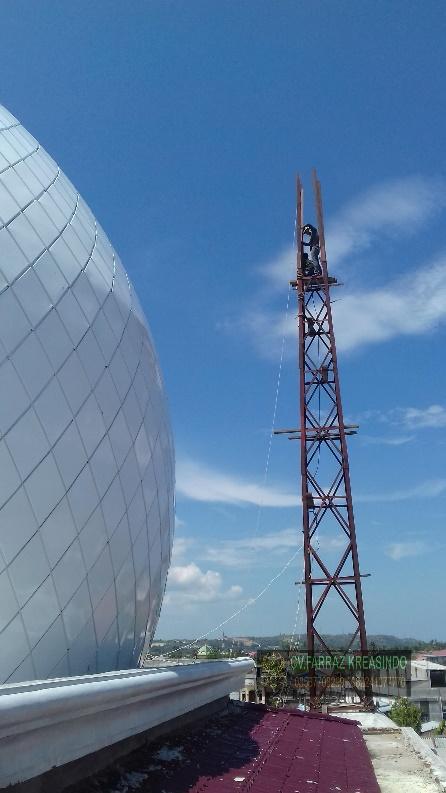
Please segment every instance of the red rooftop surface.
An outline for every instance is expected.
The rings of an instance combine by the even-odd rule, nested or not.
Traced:
[[[167,793],[252,793],[380,793],[366,746],[359,727],[356,722],[334,717],[291,710],[275,710],[256,705],[245,705],[229,718],[221,732],[200,744],[200,737],[193,752],[186,746],[182,764],[160,788]]]
[[[72,788],[66,793],[107,793],[137,789],[141,793],[380,793],[366,745],[357,722],[331,716],[285,709],[277,710],[254,704],[243,704],[232,708],[226,715],[209,719],[204,726],[183,732],[137,750],[120,762],[114,772],[110,769],[106,777],[97,777]]]
[[[357,723],[334,717],[288,710],[274,710],[259,706],[247,705],[239,714],[240,725],[234,724],[226,734],[206,749],[205,764],[208,770],[189,788],[184,787],[184,774],[180,774],[174,785],[170,784],[168,793],[183,793],[186,789],[193,793],[223,793],[236,791],[254,793],[380,793],[366,746]],[[226,769],[222,774],[218,772],[222,766]]]

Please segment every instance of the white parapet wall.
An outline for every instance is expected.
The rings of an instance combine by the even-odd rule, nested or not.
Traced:
[[[123,740],[156,727],[219,699],[243,686],[246,674],[255,667],[251,659],[242,658],[228,661],[216,661],[151,669],[142,669],[87,676],[15,684],[0,686],[0,788],[36,777],[55,767],[59,767]]]

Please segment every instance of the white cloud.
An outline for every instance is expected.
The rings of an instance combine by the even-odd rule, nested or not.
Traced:
[[[446,254],[431,263],[428,280],[424,269],[419,269],[402,279],[396,279],[379,289],[347,293],[333,305],[333,312],[338,350],[349,351],[368,344],[387,341],[397,336],[406,336],[423,334],[431,331],[446,319]]]
[[[203,464],[186,459],[177,461],[176,476],[176,485],[177,493],[189,499],[205,502],[230,503],[235,505],[252,504],[267,507],[291,507],[299,504],[299,499],[296,493],[290,491],[288,492],[271,486],[265,487],[250,481],[217,471]]]
[[[409,407],[401,410],[401,422],[412,429],[429,428],[437,428],[446,427],[446,410],[443,406],[435,404],[423,409]]]
[[[446,203],[446,184],[439,178],[428,179],[418,176],[413,176],[404,179],[392,180],[376,185],[358,196],[342,208],[326,225],[326,240],[327,256],[331,268],[336,267],[339,273],[339,267],[351,255],[370,248],[375,238],[393,238],[404,231],[405,236],[415,233],[428,219],[442,210]],[[283,289],[284,285],[294,275],[296,268],[296,255],[294,247],[290,246],[281,251],[278,255],[261,267],[261,272],[268,278],[270,285]]]
[[[302,534],[300,529],[288,528],[276,532],[238,539],[224,540],[213,546],[207,546],[201,556],[207,560],[228,567],[243,567],[261,564],[269,564],[271,560],[271,554],[277,555],[295,550],[302,540]],[[347,545],[345,536],[319,534],[316,541],[325,551],[336,550]]]
[[[278,289],[283,290],[288,281],[295,277],[296,271],[296,251],[294,247],[288,246],[282,250],[279,254],[259,268],[262,275],[267,278],[269,287],[275,287]]]
[[[344,207],[327,225],[327,252],[331,265],[338,265],[345,257],[370,247],[375,237],[395,237],[401,232],[413,234],[422,227],[426,220],[441,211],[445,205],[446,193],[445,185],[441,179],[429,179],[416,176],[397,180],[389,181],[371,188]]]
[[[396,561],[402,560],[402,558],[418,556],[424,553],[428,550],[426,543],[419,541],[403,541],[389,544],[386,549],[386,555]]]
[[[194,541],[190,538],[181,537],[175,536],[173,544],[172,553],[172,558],[173,562],[176,562],[183,558],[188,550],[193,545]]]
[[[446,490],[446,479],[437,478],[439,479],[427,480],[410,488],[402,489],[380,493],[366,494],[354,494],[354,501],[360,503],[373,503],[378,502],[387,503],[403,501],[421,498],[433,498],[442,495]]]
[[[446,427],[446,407],[437,403],[420,408],[411,406],[392,408],[388,410],[368,410],[348,416],[348,422],[369,425],[384,424],[401,430],[411,431],[411,435],[391,436],[362,436],[363,440],[372,443],[387,443],[391,445],[398,445],[408,442],[414,438],[413,432],[419,429]]]
[[[395,279],[380,288],[343,293],[333,304],[333,314],[338,352],[347,352],[372,344],[386,342],[395,337],[419,335],[431,332],[446,321],[446,254],[431,263],[428,280],[424,268],[410,272],[403,278]],[[287,314],[261,305],[246,311],[239,324],[250,336],[257,350],[262,356],[277,359],[281,349],[282,337],[297,339],[297,323],[294,310]],[[294,344],[288,347],[295,354]]]
[[[294,305],[291,311],[280,311],[267,307],[259,303],[254,309],[248,308],[233,326],[232,331],[236,328],[238,333],[242,331],[250,338],[253,345],[260,356],[278,362],[281,354],[283,340],[293,339],[294,344],[285,349],[285,355],[291,354],[296,355],[297,331],[296,311]]]
[[[223,579],[219,572],[212,570],[203,571],[194,561],[184,565],[175,565],[170,568],[165,600],[170,605],[177,603],[183,604],[206,603],[222,600],[233,600],[239,598],[243,591],[241,586],[233,585],[226,589],[223,586]]]
[[[177,467],[177,492],[186,498],[196,501],[214,503],[225,503],[240,506],[248,504],[284,508],[299,506],[301,502],[297,493],[272,487],[265,487],[228,474],[224,474],[199,463],[184,459]],[[395,502],[428,497],[437,497],[446,491],[446,479],[438,478],[423,481],[412,487],[377,493],[354,493],[354,500],[362,503],[387,502]],[[277,542],[286,541],[291,543],[290,536],[279,532],[271,535],[271,539],[265,540],[258,536],[258,541],[274,542],[274,536]],[[187,548],[189,540],[178,539],[178,553]],[[402,439],[390,439],[390,443],[400,444]]]
[[[429,278],[426,278],[426,265],[420,267],[390,282],[387,278],[383,287],[336,293],[333,308],[338,350],[351,351],[368,344],[385,342],[395,337],[423,334],[432,330],[446,319],[446,254],[429,263]],[[392,239],[402,233],[406,236],[415,232],[446,205],[446,185],[441,179],[427,179],[418,176],[387,182],[372,188],[347,205],[327,223],[327,252],[331,267],[348,266],[349,257],[371,247],[375,240]],[[269,291],[260,289],[255,303],[246,307],[242,316],[226,326],[247,332],[261,356],[277,359],[281,347],[282,337],[297,339],[297,325],[293,301],[287,317],[284,312],[272,307],[270,301],[276,287],[283,291],[287,281],[295,274],[295,251],[289,246],[260,268],[263,278],[268,281]]]
[[[377,436],[361,435],[360,438],[363,443],[367,445],[381,445],[396,446],[396,447],[407,444],[413,440],[415,436],[411,435],[401,436]]]

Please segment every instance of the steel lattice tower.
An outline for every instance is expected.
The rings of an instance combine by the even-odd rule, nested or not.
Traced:
[[[297,267],[296,280],[291,282],[298,298],[298,333],[300,385],[300,428],[296,430],[278,430],[288,434],[291,440],[300,440],[301,462],[304,567],[306,601],[307,629],[307,654],[312,661],[317,645],[322,653],[334,657],[334,651],[339,657],[339,648],[329,647],[318,630],[317,623],[322,611],[339,614],[340,607],[348,618],[348,644],[340,652],[346,656],[358,642],[361,655],[367,655],[367,644],[360,573],[349,471],[349,463],[346,436],[355,434],[357,426],[344,424],[332,315],[330,289],[338,283],[328,275],[320,184],[314,171],[313,182],[320,247],[321,276],[315,277],[304,276],[303,268],[303,188],[299,177],[297,181]],[[364,707],[373,708],[371,679],[367,671],[360,674],[345,672],[347,682],[359,696]],[[311,664],[309,671],[310,708],[319,709],[330,682],[330,676],[318,675]],[[324,553],[324,547],[329,540],[331,553]]]

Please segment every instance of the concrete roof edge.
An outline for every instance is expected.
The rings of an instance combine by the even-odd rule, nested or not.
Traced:
[[[360,726],[361,730],[364,734],[373,733],[385,733],[400,732],[401,728],[387,716],[381,713],[372,713],[364,711],[351,713],[352,720],[354,718]],[[348,719],[350,714],[344,714]]]
[[[434,754],[424,740],[411,728],[407,727],[403,727],[401,731],[403,739],[407,745],[415,751],[421,758],[432,776],[440,787],[440,789],[446,793],[446,765],[438,756]]]

